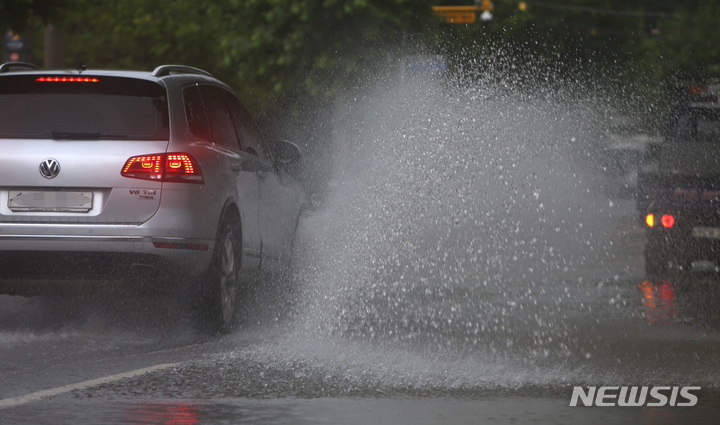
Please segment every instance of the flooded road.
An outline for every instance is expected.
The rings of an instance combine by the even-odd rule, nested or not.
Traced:
[[[292,271],[249,293],[239,329],[216,339],[194,329],[186,313],[154,297],[71,297],[58,300],[0,297],[1,423],[409,423],[717,423],[720,418],[720,279],[712,267],[697,267],[691,274],[646,280],[643,270],[643,234],[632,199],[612,199],[602,191],[605,177],[595,163],[598,109],[592,95],[502,93],[479,87],[431,84],[379,90],[349,98],[336,113],[332,170],[324,197],[300,222]],[[569,407],[574,387],[698,386],[696,407]]]

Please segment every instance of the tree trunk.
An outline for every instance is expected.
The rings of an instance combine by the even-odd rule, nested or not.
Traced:
[[[44,36],[44,68],[61,68],[65,67],[65,49],[64,30],[50,23],[45,27]]]

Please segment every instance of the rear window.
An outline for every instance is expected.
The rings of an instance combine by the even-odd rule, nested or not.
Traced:
[[[165,89],[157,83],[142,80],[114,77],[66,74],[57,76],[43,75],[9,75],[0,77],[0,138],[47,139],[99,139],[168,140],[169,133],[167,98]],[[80,76],[83,81],[77,81]]]

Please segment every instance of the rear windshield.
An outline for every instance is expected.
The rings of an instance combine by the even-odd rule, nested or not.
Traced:
[[[0,77],[0,138],[49,139],[100,139],[169,140],[169,130],[166,93],[163,87],[154,82],[127,78],[84,75],[32,75],[8,75]],[[81,76],[84,81],[77,81]]]

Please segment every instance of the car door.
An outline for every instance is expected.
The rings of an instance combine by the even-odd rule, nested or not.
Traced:
[[[262,241],[258,227],[260,178],[257,168],[255,157],[243,151],[233,122],[226,104],[223,100],[225,89],[211,85],[202,85],[186,89],[184,94],[186,105],[201,102],[203,112],[206,116],[207,128],[203,129],[201,124],[195,124],[197,136],[210,139],[218,156],[218,166],[216,171],[222,175],[217,180],[223,187],[212,189],[237,205],[241,218],[242,234],[243,268],[259,267],[262,247]]]
[[[244,150],[256,156],[261,166],[259,171],[260,181],[259,227],[263,245],[263,259],[277,260],[286,254],[291,246],[301,202],[299,186],[292,177],[274,167],[272,155],[263,139],[262,135],[251,115],[240,101],[233,95],[229,95],[226,100],[230,106],[232,117],[239,131]]]

